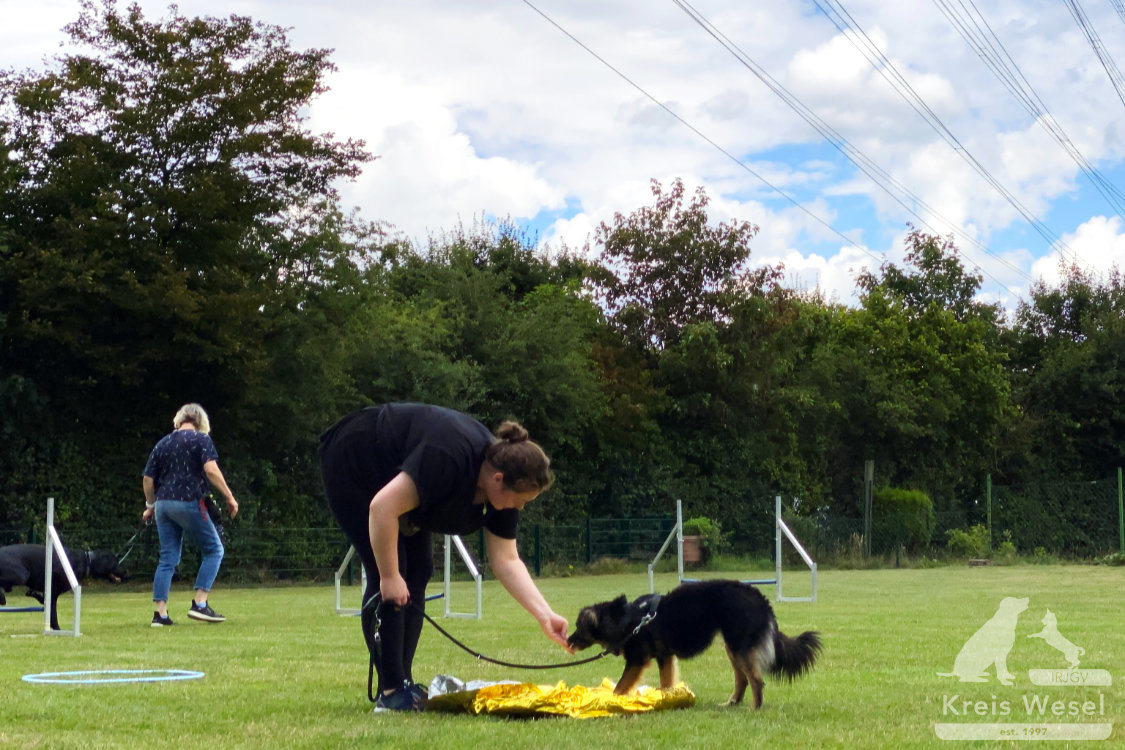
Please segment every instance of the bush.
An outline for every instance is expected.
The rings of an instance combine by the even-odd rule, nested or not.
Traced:
[[[914,552],[927,548],[931,542],[935,525],[935,519],[932,501],[925,491],[887,487],[875,490],[873,494],[874,538],[888,543],[877,545],[881,548],[892,549],[901,546]]]
[[[1125,566],[1125,552],[1119,552],[1110,554],[1103,557],[1098,561],[1100,565],[1115,566]]]
[[[989,531],[984,525],[976,524],[967,531],[959,529],[951,529],[946,532],[948,538],[947,546],[952,554],[959,557],[976,558],[986,557],[989,553]]]
[[[1010,531],[1005,531],[1005,540],[998,545],[995,550],[993,556],[998,562],[1010,564],[1015,562],[1018,557],[1018,552],[1016,547],[1010,538]]]
[[[585,574],[590,575],[599,575],[622,574],[630,571],[636,568],[638,564],[623,559],[611,557],[600,557],[590,562],[585,568]]]
[[[700,516],[684,520],[682,532],[684,536],[701,536],[702,549],[708,554],[712,554],[722,551],[727,545],[727,537],[722,531],[719,523],[709,518]]]

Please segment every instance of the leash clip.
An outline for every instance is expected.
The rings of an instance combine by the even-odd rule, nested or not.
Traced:
[[[643,616],[631,635],[636,635],[648,624],[656,617],[656,612],[652,612]]]
[[[649,610],[646,614],[642,616],[641,620],[631,633],[630,637],[635,636],[657,616],[659,605],[663,597],[659,594],[656,594],[641,606]]]

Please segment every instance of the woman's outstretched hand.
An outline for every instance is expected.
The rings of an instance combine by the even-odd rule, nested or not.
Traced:
[[[541,628],[548,637],[560,645],[570,653],[574,653],[574,651],[567,642],[568,621],[563,617],[551,611],[544,620],[540,622]]]

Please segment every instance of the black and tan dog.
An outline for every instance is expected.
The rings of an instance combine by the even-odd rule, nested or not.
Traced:
[[[727,704],[736,705],[742,701],[747,685],[751,687],[755,709],[762,705],[763,672],[791,680],[811,668],[822,646],[818,634],[810,631],[792,639],[780,632],[771,606],[766,598],[751,585],[729,580],[710,580],[681,585],[665,595],[644,595],[630,603],[625,596],[582,609],[568,643],[577,651],[598,643],[612,653],[625,657],[625,669],[615,688],[615,694],[626,694],[636,687],[645,668],[654,660],[658,663],[662,688],[673,687],[677,678],[677,658],[689,659],[700,654],[709,647],[717,633],[721,633],[735,674],[735,688]]]
[[[3,592],[10,592],[14,586],[28,586],[27,594],[45,606],[45,545],[18,544],[0,547],[0,605],[7,603]],[[80,582],[90,576],[99,577],[119,584],[128,576],[113,553],[102,551],[79,551],[67,549],[66,553],[76,577]],[[57,598],[72,589],[56,550],[52,564],[52,600],[50,604],[50,621],[52,629],[59,630],[57,611]]]

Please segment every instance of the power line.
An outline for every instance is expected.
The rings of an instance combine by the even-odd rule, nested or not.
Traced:
[[[875,69],[895,90],[947,143],[958,154],[989,184],[1007,200],[1041,236],[1049,245],[1067,249],[1076,263],[1079,257],[1061,238],[1056,235],[993,176],[963,145],[910,85],[906,79],[874,43],[837,0],[812,0],[848,41],[853,44]]]
[[[972,0],[957,0],[960,12],[950,0],[933,0],[936,6],[947,18],[969,45],[1023,107],[1071,157],[1095,187],[1118,214],[1125,215],[1125,195],[1092,165],[1070,139],[1026,78]]]
[[[1114,7],[1120,19],[1125,23],[1125,2],[1122,0],[1110,0]]]
[[[876,261],[881,263],[883,259],[873,253],[862,244],[851,239],[778,187],[747,165],[654,96],[613,65],[603,58],[528,0],[522,0],[525,4],[572,41],[652,102],[696,135],[772,190],[851,246],[855,247]]]
[[[915,209],[901,198],[900,194],[910,199],[914,205],[920,206],[949,226],[952,232],[994,258],[1014,272],[1032,281],[1024,271],[991,252],[987,247],[965,232],[955,223],[947,219],[884,170],[820,118],[799,99],[778,82],[707,19],[685,0],[672,0],[675,4],[760,80],[876,184],[909,213],[913,215],[934,234],[940,234]],[[995,281],[1003,286],[1002,282],[988,274]]]
[[[1088,19],[1078,0],[1063,0],[1072,16],[1085,35],[1099,60],[1106,71],[1120,99],[1125,105],[1125,80]]]

